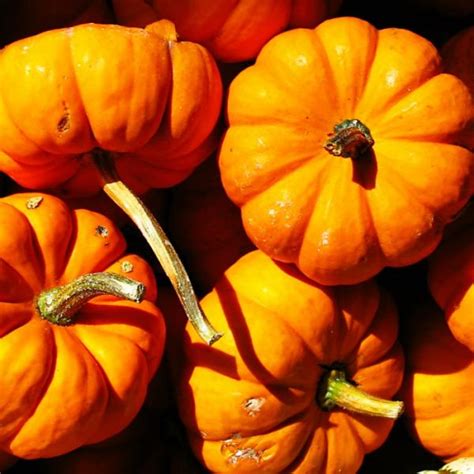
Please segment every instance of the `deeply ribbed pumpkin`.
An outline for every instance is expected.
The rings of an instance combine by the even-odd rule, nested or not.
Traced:
[[[441,73],[440,58],[436,49],[429,41],[410,31],[394,28],[379,30],[362,19],[342,17],[325,21],[315,29],[295,29],[276,36],[265,45],[254,64],[240,73],[231,83],[227,107],[229,126],[220,149],[219,162],[224,188],[231,199],[240,207],[246,232],[257,247],[279,261],[295,263],[305,275],[323,284],[353,284],[371,277],[387,266],[405,266],[420,260],[432,252],[441,239],[443,228],[468,200],[474,189],[474,154],[464,147],[461,136],[474,114],[473,102],[467,87],[453,75]]]
[[[288,27],[313,27],[326,18],[335,14],[339,8],[342,0],[183,0],[112,0],[118,22],[126,25],[142,27],[161,18],[169,19],[175,23],[180,36],[188,40],[197,42],[206,46],[217,59],[226,62],[235,62],[253,59],[265,43],[272,37]]]
[[[144,260],[134,255],[124,255],[126,243],[122,235],[108,218],[88,210],[71,210],[60,200],[47,194],[16,194],[0,199],[0,219],[2,226],[0,241],[0,392],[0,450],[27,459],[57,456],[86,444],[99,442],[122,430],[134,418],[144,401],[148,385],[160,362],[164,345],[165,329],[161,314],[154,303],[157,292],[152,270]]]
[[[89,24],[47,32],[13,43],[0,52],[0,169],[26,188],[35,189],[54,188],[55,192],[86,196],[97,194],[102,188],[131,218],[144,235],[174,286],[190,318],[201,324],[200,334],[211,342],[218,335],[204,323],[186,273],[172,246],[151,214],[129,189],[140,194],[151,188],[171,186],[186,178],[192,171],[216,147],[216,137],[212,134],[220,112],[222,88],[219,72],[212,56],[201,45],[178,41],[173,23],[163,20],[141,29],[109,25]]]
[[[372,398],[367,394],[385,398],[393,397],[400,385],[403,373],[403,356],[397,340],[397,313],[392,300],[371,281],[350,287],[322,287],[304,277],[291,266],[278,264],[259,251],[253,251],[240,259],[226,271],[213,290],[200,302],[210,321],[225,330],[225,336],[210,347],[200,342],[188,327],[184,341],[182,368],[175,367],[177,403],[195,454],[211,472],[332,473],[357,471],[366,453],[379,447],[389,434],[393,421],[400,413],[400,403]],[[170,325],[177,318],[169,313]]]

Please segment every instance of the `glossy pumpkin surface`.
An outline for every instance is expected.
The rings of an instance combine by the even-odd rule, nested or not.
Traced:
[[[0,364],[2,376],[0,380],[0,450],[27,459],[56,456],[90,443],[98,442],[120,431],[133,419],[144,401],[149,381],[155,372],[162,356],[165,332],[161,313],[153,303],[156,297],[156,285],[152,270],[144,260],[134,255],[124,255],[126,242],[110,219],[91,211],[81,210],[71,211],[62,201],[48,194],[13,194],[0,200],[0,220],[4,223],[0,243]],[[65,325],[54,324],[39,316],[36,300],[44,290],[66,284],[86,273],[101,271],[114,272],[142,282],[146,287],[145,299],[139,304],[110,296],[96,297],[84,304],[75,315],[73,324]]]
[[[187,42],[178,42],[172,22],[162,21],[142,29],[108,25],[87,24],[48,32],[13,43],[0,51],[0,169],[28,189],[53,188],[74,195],[89,195],[97,193],[102,188],[102,181],[91,158],[94,154],[105,153],[113,157],[119,176],[138,194],[150,188],[172,186],[184,178],[215,148],[215,138],[211,134],[220,111],[222,91],[220,77],[212,56],[201,46]]]
[[[180,36],[188,40],[197,42],[207,47],[217,59],[226,62],[235,62],[253,59],[265,43],[272,37],[288,27],[314,26],[326,18],[335,14],[340,6],[342,0],[193,0],[177,1],[171,0],[113,0],[114,9],[118,22],[122,24],[142,27],[160,18],[169,19],[175,23]]]
[[[328,368],[337,365],[344,368],[348,378],[364,391],[385,398],[391,398],[399,388],[403,373],[403,356],[397,341],[397,314],[392,300],[377,288],[373,281],[352,287],[327,288],[316,285],[288,266],[281,266],[259,251],[253,251],[240,259],[226,271],[213,290],[200,303],[211,321],[224,330],[225,336],[211,347],[202,344],[188,328],[184,341],[183,369],[178,374],[175,388],[181,417],[188,430],[189,439],[196,455],[211,472],[289,472],[302,473],[357,472],[365,453],[374,450],[385,440],[393,424],[393,420],[357,414],[338,409],[323,411],[316,401],[321,380]]]
[[[474,352],[474,336],[473,332],[474,324],[474,227],[471,225],[453,234],[441,244],[430,258],[428,281],[431,292],[435,300],[443,311],[450,329],[457,340]]]
[[[472,402],[472,395],[474,388],[474,360],[472,352],[454,338],[440,311],[432,301],[418,308],[412,315],[413,320],[407,332],[406,356],[407,360],[406,375],[401,393],[406,407],[406,421],[415,439],[427,450],[447,462],[462,457],[474,456],[474,446],[472,434],[472,421],[474,417],[474,406]]]
[[[394,28],[378,30],[363,19],[340,17],[323,22],[315,29],[295,29],[276,36],[265,45],[254,64],[240,73],[231,84],[227,103],[228,127],[220,151],[219,162],[223,184],[228,196],[240,207],[246,232],[257,247],[279,261],[295,263],[303,273],[322,284],[353,284],[373,276],[386,266],[405,266],[420,260],[432,252],[440,240],[444,226],[467,201],[473,191],[474,155],[461,145],[461,136],[474,114],[472,99],[466,86],[454,76],[442,73],[439,54],[430,42],[411,31]],[[337,145],[354,156],[335,156]]]

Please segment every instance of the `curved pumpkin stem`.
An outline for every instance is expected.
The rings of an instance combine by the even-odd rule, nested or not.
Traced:
[[[376,416],[395,419],[399,417],[403,411],[403,402],[382,399],[369,394],[361,390],[353,384],[348,381],[344,371],[339,369],[331,369],[325,375],[320,383],[318,400],[321,407],[325,410],[330,410],[336,407],[342,408],[352,412],[372,416]]]
[[[141,283],[118,274],[106,272],[86,274],[65,285],[48,289],[41,293],[36,302],[38,312],[42,318],[58,325],[68,325],[73,323],[76,312],[90,299],[102,295],[110,295],[136,302],[138,303],[142,301],[145,290],[145,286]]]
[[[164,231],[155,218],[142,201],[122,182],[117,174],[114,162],[107,153],[96,153],[94,159],[104,182],[103,189],[108,196],[128,215],[138,228],[150,246],[170,281],[177,294],[187,316],[193,326],[200,336],[210,346],[222,337],[222,333],[218,333],[212,326],[200,307],[189,277],[179,257]]]

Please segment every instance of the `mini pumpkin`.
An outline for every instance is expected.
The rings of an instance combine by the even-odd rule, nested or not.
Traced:
[[[219,153],[219,164],[224,187],[231,200],[240,207],[245,230],[255,245],[274,259],[296,264],[303,273],[318,282],[326,285],[353,284],[369,278],[387,266],[398,267],[415,263],[430,254],[439,243],[444,227],[466,203],[474,189],[474,155],[462,145],[461,136],[474,115],[474,107],[468,88],[455,76],[442,73],[439,54],[429,41],[408,30],[393,28],[378,30],[363,19],[340,17],[323,22],[314,29],[296,29],[282,33],[268,42],[258,56],[255,64],[242,71],[231,83],[227,105],[228,127]]]
[[[180,35],[185,39],[205,45],[217,59],[226,62],[237,62],[254,59],[262,46],[273,36],[289,27],[314,26],[326,18],[335,14],[341,5],[342,0],[233,0],[187,0],[183,1],[165,0],[113,0],[114,11],[119,23],[127,25],[142,27],[160,18],[165,18],[174,22]]]
[[[447,323],[455,338],[474,352],[474,336],[473,332],[474,322],[474,226],[469,226],[453,234],[439,246],[429,260],[428,284],[434,299],[443,311]]]
[[[391,298],[371,281],[350,287],[324,287],[312,282],[291,266],[277,263],[257,249],[245,255],[228,269],[212,291],[200,301],[211,322],[225,329],[226,336],[211,347],[201,343],[188,328],[184,338],[183,357],[179,364],[174,364],[175,387],[180,415],[187,429],[193,451],[210,472],[277,472],[312,473],[357,472],[366,453],[379,447],[387,437],[402,407],[399,402],[386,400],[394,395],[400,386],[403,374],[403,355],[397,340],[397,313]]]
[[[474,361],[473,354],[469,349],[454,338],[444,319],[441,311],[433,302],[428,300],[414,310],[405,334],[406,342],[405,346],[407,362],[405,378],[400,395],[405,403],[406,411],[406,422],[415,440],[427,450],[447,462],[463,457],[474,457],[474,446],[472,434],[472,421],[474,417],[474,406],[472,402],[472,395],[474,388]]]
[[[178,41],[173,23],[164,20],[140,29],[111,25],[89,24],[47,32],[12,43],[0,51],[0,169],[27,189],[53,189],[69,196],[91,196],[103,189],[130,217],[146,238],[175,288],[190,318],[196,321],[205,340],[213,341],[218,336],[212,328],[207,327],[184,267],[165,234],[148,209],[134,193],[143,194],[147,189],[171,186],[186,178],[199,163],[207,157],[217,144],[213,131],[221,110],[222,88],[219,72],[212,56],[202,47],[194,43]]]
[[[156,286],[152,270],[143,259],[135,255],[124,255],[126,242],[114,224],[105,216],[86,210],[70,210],[63,201],[49,194],[13,194],[0,199],[0,220],[3,224],[0,240],[0,424],[0,450],[19,457],[29,459],[58,456],[86,444],[97,443],[124,429],[136,415],[144,401],[148,385],[160,362],[164,346],[165,328],[161,314],[155,305]]]

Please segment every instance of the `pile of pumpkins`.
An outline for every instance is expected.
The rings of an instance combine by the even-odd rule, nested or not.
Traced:
[[[72,0],[34,0],[8,3],[0,21],[0,370],[0,472],[146,474],[157,473],[404,473],[399,460],[413,455],[410,466],[440,469],[444,463],[455,461],[445,472],[469,472],[474,455],[474,34],[472,0],[408,2],[406,16],[431,12],[456,27],[440,45],[413,30],[395,25],[380,27],[362,14],[351,14],[350,0]],[[402,440],[391,454],[386,449],[395,433]]]

